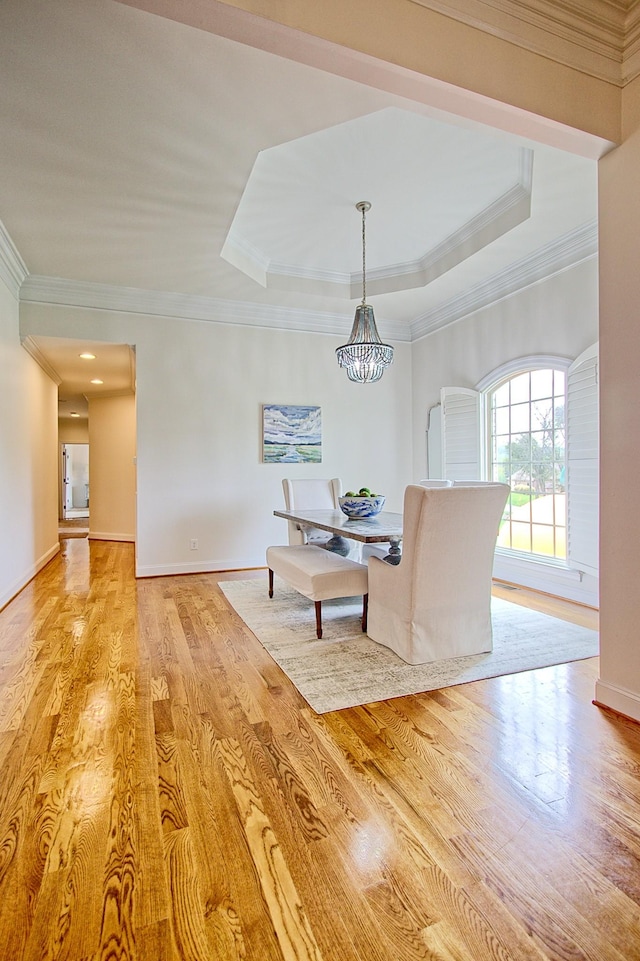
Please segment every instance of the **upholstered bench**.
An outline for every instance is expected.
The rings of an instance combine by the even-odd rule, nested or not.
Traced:
[[[267,548],[266,559],[269,570],[269,597],[273,597],[273,579],[275,573],[297,591],[315,602],[317,638],[322,638],[322,621],[321,604],[322,600],[363,595],[362,626],[363,633],[367,628],[368,582],[367,567],[324,548],[308,545],[274,546]]]

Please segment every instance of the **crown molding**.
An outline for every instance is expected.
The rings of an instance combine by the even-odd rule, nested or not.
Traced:
[[[62,383],[62,379],[58,373],[42,353],[30,334],[21,339],[22,346],[38,364],[51,380],[58,386]]]
[[[640,0],[635,0],[627,15],[625,49],[623,60],[623,83],[625,84],[634,79],[640,75]]]
[[[132,313],[191,321],[198,321],[335,335],[340,336],[348,332],[350,318],[340,315],[297,309],[228,301],[212,298],[64,280],[60,278],[29,276],[20,290],[20,302]],[[381,336],[396,342],[412,342],[447,326],[551,276],[572,267],[597,254],[597,223],[591,221],[484,281],[465,293],[418,317],[408,326],[399,322],[377,321]]]
[[[640,57],[637,50],[637,31],[640,12],[638,0],[409,0],[414,3],[595,77],[621,87],[637,76],[640,71]]]
[[[490,277],[467,292],[424,314],[411,323],[411,341],[413,341],[452,324],[486,307],[493,305],[520,291],[597,255],[598,245],[597,222],[590,222],[556,240],[501,272]]]
[[[232,301],[185,294],[97,284],[35,275],[25,279],[20,291],[20,303],[36,303],[79,308],[105,310],[187,320],[278,329],[347,336],[353,318],[340,314]],[[378,320],[378,327],[385,336],[398,342],[410,340],[410,332],[406,323]]]
[[[370,295],[377,296],[426,286],[530,217],[533,173],[533,150],[521,146],[517,151],[515,169],[501,179],[501,193],[486,202],[486,206],[429,249],[422,248],[415,258],[367,270],[367,288]],[[250,242],[240,229],[232,225],[221,252],[223,258],[265,288],[353,300],[359,298],[362,288],[362,272],[315,268],[308,265],[270,260],[266,253]]]
[[[54,278],[32,276],[25,281],[20,296],[21,302],[123,312],[190,320],[337,335],[345,335],[350,320],[340,315],[227,301],[162,292],[70,281]],[[397,342],[412,342],[467,317],[559,272],[568,269],[597,254],[597,223],[591,222],[573,231],[483,282],[469,291],[418,317],[408,327],[401,323],[377,322],[381,335]]]
[[[20,288],[28,274],[28,270],[24,262],[2,222],[0,220],[0,277],[18,300]]]
[[[418,259],[366,270],[367,292],[374,296],[427,286],[448,271],[529,218],[531,209],[532,151],[522,150],[527,159],[521,159],[522,177],[482,211]],[[362,291],[362,272],[342,273],[300,268],[290,265],[271,263],[266,274],[266,286],[284,290],[302,290],[300,282],[306,283],[312,292],[357,299]],[[287,284],[288,278],[299,282]]]
[[[528,219],[531,211],[532,162],[530,157],[528,179],[515,185],[507,191],[495,202],[437,246],[418,262],[406,266],[406,271],[412,270],[413,281],[409,284],[405,282],[392,286],[379,287],[376,281],[379,276],[387,279],[389,267],[377,272],[373,271],[367,275],[368,286],[372,295],[406,289],[410,287],[427,286],[445,273]],[[401,277],[402,271],[395,267],[395,275]]]
[[[106,391],[102,391],[95,393],[86,393],[82,395],[87,404],[97,400],[109,399],[123,397],[129,397],[135,394],[135,390],[132,386],[131,388],[123,388],[115,390]]]

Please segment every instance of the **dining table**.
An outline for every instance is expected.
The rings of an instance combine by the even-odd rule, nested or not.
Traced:
[[[315,528],[333,534],[326,544],[327,548],[345,556],[349,551],[348,539],[367,544],[381,543],[390,543],[389,553],[383,558],[387,563],[398,564],[401,559],[401,547],[403,514],[383,511],[371,517],[350,518],[338,509],[296,509],[294,510],[274,510],[274,515],[297,524],[301,530]]]

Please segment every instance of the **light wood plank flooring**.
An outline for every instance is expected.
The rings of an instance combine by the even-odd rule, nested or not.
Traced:
[[[220,574],[134,580],[132,545],[64,539],[61,553],[0,614],[0,956],[1,960],[280,961],[541,961],[545,959],[640,960],[640,727],[592,706],[597,658],[317,716],[232,611],[217,585]],[[548,611],[596,625],[596,612],[542,599]],[[511,600],[535,603],[526,592],[496,588]]]

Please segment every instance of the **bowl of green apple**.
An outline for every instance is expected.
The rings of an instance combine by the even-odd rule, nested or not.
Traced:
[[[386,496],[373,493],[368,487],[362,487],[357,493],[353,491],[347,491],[339,500],[340,509],[350,518],[354,519],[367,518],[375,516],[381,512],[384,506]]]

